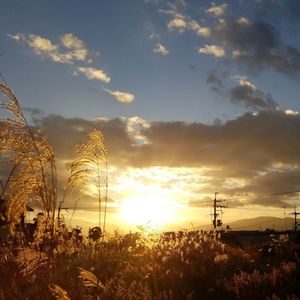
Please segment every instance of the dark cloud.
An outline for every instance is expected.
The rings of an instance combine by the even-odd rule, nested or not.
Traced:
[[[207,82],[210,86],[212,91],[225,98],[229,98],[233,104],[239,104],[252,109],[259,110],[274,110],[278,106],[278,102],[274,101],[272,95],[264,93],[264,92],[258,89],[252,84],[248,81],[246,77],[237,76],[238,78],[238,85],[230,89],[225,89],[224,82],[228,76],[228,73],[219,74],[217,71],[213,70],[207,75]]]
[[[300,116],[293,114],[288,114],[279,110],[272,111],[268,110],[260,112],[256,115],[249,113],[227,122],[208,125],[197,123],[173,122],[153,122],[150,127],[145,127],[141,133],[146,138],[147,143],[136,143],[128,130],[126,119],[110,119],[86,120],[78,118],[66,118],[54,115],[42,118],[38,122],[42,127],[55,151],[59,175],[63,172],[65,167],[64,162],[72,160],[74,144],[84,141],[87,131],[93,127],[101,129],[104,134],[108,149],[110,164],[123,171],[125,167],[150,167],[155,166],[178,167],[190,167],[195,168],[195,175],[198,168],[206,168],[199,176],[198,180],[186,178],[182,180],[189,186],[191,192],[209,194],[217,190],[230,197],[237,204],[243,201],[243,195],[251,194],[264,195],[287,190],[295,190],[300,189]],[[262,203],[266,205],[281,205],[287,199],[283,196],[274,196],[271,200],[258,196],[257,198],[245,200],[249,203]],[[87,199],[79,205],[83,207],[91,205],[95,200]],[[71,199],[64,204],[69,205],[75,202]]]
[[[189,124],[182,122],[175,122],[169,123],[163,122],[153,123],[149,129],[145,129],[144,134],[150,143],[138,148],[130,159],[131,164],[137,166],[161,165],[172,166],[205,166],[218,167],[222,168],[222,173],[226,176],[252,176],[256,172],[263,170],[274,162],[291,163],[299,163],[300,159],[298,155],[300,148],[300,118],[297,116],[288,115],[280,111],[268,111],[259,113],[256,117],[249,113],[234,120],[229,121],[222,125],[207,125],[196,123]]]
[[[77,118],[72,118],[70,119],[55,115],[51,115],[49,116],[38,120],[39,127],[43,129],[55,151],[57,158],[66,160],[74,158],[73,152],[75,144],[82,143],[85,139],[88,131],[94,128],[99,129],[103,132],[109,155],[109,161],[112,163],[120,163],[127,158],[127,153],[131,151],[134,146],[134,142],[128,134],[125,120],[120,119],[114,119],[108,120],[104,119],[88,120]]]
[[[213,70],[208,73],[207,80],[206,80],[207,82],[210,86],[212,91],[222,96],[224,96],[226,95],[223,82],[224,77],[223,75],[221,79],[221,77],[216,70]]]
[[[233,88],[229,91],[229,95],[232,103],[237,103],[242,104],[246,107],[249,108],[253,108],[258,110],[267,109],[276,109],[276,108],[278,104],[275,102],[270,94],[266,94],[260,90],[247,85],[240,85],[238,86]]]
[[[172,122],[153,122],[149,128],[143,128],[142,133],[148,142],[144,144],[135,144],[128,132],[126,120],[120,119],[106,120],[102,119],[90,121],[78,118],[69,119],[59,116],[51,116],[43,118],[39,122],[54,148],[57,159],[62,160],[72,159],[72,153],[75,144],[83,141],[88,130],[94,127],[100,129],[104,134],[111,164],[142,167],[143,166],[164,166],[179,167],[190,166],[194,167],[207,166],[219,166],[231,176],[236,173],[239,178],[242,172],[248,173],[254,171],[263,170],[275,162],[289,164],[300,163],[300,116],[288,114],[282,111],[263,111],[255,115],[248,113],[228,122],[209,125],[198,123]]]
[[[274,16],[278,19],[283,18],[285,22],[291,21],[294,22],[299,22],[300,14],[300,2],[296,0],[256,0],[255,3],[254,7],[257,18],[258,17]]]
[[[297,48],[285,44],[281,38],[279,32],[276,27],[269,23],[264,21],[253,21],[248,23],[239,21],[240,20],[226,19],[213,29],[213,36],[217,39],[227,48],[228,48],[235,52],[233,56],[235,61],[244,65],[253,70],[261,70],[267,68],[272,68],[279,72],[290,75],[294,75],[300,71],[300,53]]]

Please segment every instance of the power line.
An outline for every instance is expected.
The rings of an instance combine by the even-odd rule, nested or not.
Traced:
[[[237,196],[237,197],[232,196],[232,200],[248,200],[260,198],[272,197],[272,196],[288,194],[296,193],[300,193],[300,190],[293,190],[291,191],[286,191],[269,194],[261,195],[254,196],[244,197],[241,198]],[[209,202],[211,202],[207,200],[203,201],[199,200],[200,201],[193,201],[188,203],[188,205],[193,204],[204,204]]]

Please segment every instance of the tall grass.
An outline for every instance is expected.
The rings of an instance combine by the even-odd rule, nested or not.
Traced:
[[[99,209],[99,228],[103,230],[103,234],[104,236],[106,221],[107,197],[108,190],[107,159],[107,151],[103,134],[99,130],[93,129],[88,134],[86,142],[77,145],[75,150],[77,157],[71,166],[71,175],[69,179],[69,182],[73,188],[75,187],[85,189],[90,185],[96,188],[97,192],[98,205]],[[102,214],[103,198],[104,200],[104,215],[102,221]]]
[[[10,169],[9,175],[3,185],[2,183],[1,198],[5,199],[6,212],[6,217],[11,229],[19,222],[21,214],[25,212],[27,207],[28,203],[34,199],[35,203],[43,210],[50,219],[54,220],[57,197],[57,179],[54,153],[45,136],[41,131],[30,126],[25,118],[18,101],[10,88],[4,84],[0,84],[0,163],[6,170]]]
[[[298,257],[300,252],[299,246],[291,245],[288,241],[282,242],[282,250],[270,256],[270,252],[265,253],[257,246],[245,249],[236,248],[222,243],[214,233],[198,232],[191,233],[186,232],[172,236],[146,234],[138,234],[124,235],[117,233],[109,235],[100,243],[88,239],[78,240],[75,235],[69,235],[64,227],[60,227],[60,232],[55,238],[54,257],[50,258],[48,254],[48,248],[46,242],[42,247],[35,242],[30,245],[23,245],[14,250],[8,246],[0,248],[1,253],[0,272],[5,275],[5,279],[0,282],[0,299],[60,299],[112,299],[269,299],[298,299],[300,293],[299,282],[300,278]]]

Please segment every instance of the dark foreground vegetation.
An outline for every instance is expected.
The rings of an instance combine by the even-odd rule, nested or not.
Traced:
[[[265,245],[242,248],[222,243],[216,233],[197,232],[191,233],[186,232],[172,236],[143,232],[139,234],[124,235],[117,233],[98,240],[83,238],[77,229],[71,236],[63,226],[57,227],[54,234],[48,234],[46,218],[35,232],[33,241],[29,243],[24,241],[21,236],[12,240],[3,242],[0,249],[0,299],[142,299],[299,299],[300,295],[300,258],[300,246],[289,242],[288,236],[282,236]]]

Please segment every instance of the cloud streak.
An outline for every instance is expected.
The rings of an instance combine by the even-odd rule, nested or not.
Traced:
[[[164,46],[160,43],[157,43],[153,49],[153,52],[159,54],[163,55],[164,56],[169,54],[169,50]]]
[[[216,5],[212,6],[206,10],[207,13],[212,15],[216,17],[219,17],[224,14],[227,9],[228,5],[227,4],[223,4],[218,6]]]
[[[89,51],[84,42],[74,35],[70,33],[62,35],[59,40],[60,40],[60,44],[55,44],[49,39],[38,35],[32,34],[26,35],[19,33],[13,35],[9,34],[8,35],[12,40],[19,42],[23,42],[29,46],[35,53],[44,58],[50,59],[55,62],[67,64],[72,64],[76,61],[80,61],[88,63],[91,63],[93,59],[92,58],[100,54],[97,52],[93,52]]]
[[[107,83],[109,83],[111,79],[104,71],[95,68],[89,67],[78,67],[77,70],[80,73],[84,74],[85,76],[88,80],[96,80],[101,81]],[[75,74],[76,75],[77,75],[76,71]]]
[[[132,103],[135,99],[135,98],[134,94],[129,93],[125,92],[121,92],[117,90],[118,91],[112,91],[108,89],[105,89],[106,92],[110,95],[114,97],[118,102],[123,103]]]
[[[217,57],[222,57],[226,55],[224,48],[222,46],[212,45],[205,45],[205,46],[201,48],[200,47],[198,51],[199,53],[211,55]]]

